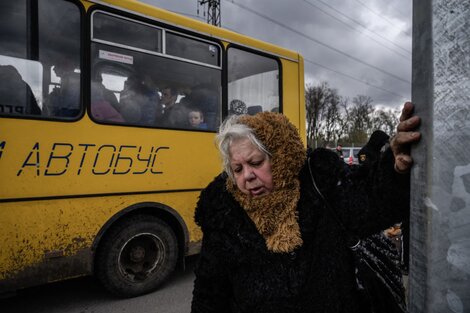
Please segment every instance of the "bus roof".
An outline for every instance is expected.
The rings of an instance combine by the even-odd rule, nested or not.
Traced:
[[[88,2],[99,4],[110,7],[115,8],[153,20],[157,21],[190,31],[200,33],[210,37],[244,46],[249,46],[250,48],[268,52],[272,54],[298,62],[301,58],[298,52],[283,48],[279,46],[262,41],[233,31],[211,25],[161,8],[135,0],[88,0]]]

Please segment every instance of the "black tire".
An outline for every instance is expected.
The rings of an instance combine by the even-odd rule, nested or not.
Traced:
[[[136,215],[113,226],[105,235],[96,254],[95,265],[95,274],[104,287],[112,293],[120,297],[133,297],[151,292],[159,287],[169,276],[174,271],[178,257],[178,245],[176,237],[172,229],[158,218],[148,215]]]

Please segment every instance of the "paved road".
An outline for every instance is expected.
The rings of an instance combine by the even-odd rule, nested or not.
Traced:
[[[177,271],[170,280],[159,290],[147,295],[130,299],[117,299],[107,294],[93,277],[87,277],[26,289],[10,298],[0,300],[0,312],[5,313],[122,313],[186,313],[190,311],[190,306],[194,276],[193,272],[196,259],[192,257],[187,259],[186,269]]]

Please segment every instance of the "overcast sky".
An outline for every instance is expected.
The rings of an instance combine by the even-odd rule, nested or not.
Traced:
[[[351,98],[359,94],[371,96],[375,105],[397,107],[411,98],[411,39],[412,27],[411,23],[412,0],[232,0],[221,0],[221,15],[222,27],[300,52],[305,60],[305,83],[315,85],[322,81],[328,82],[330,86],[338,89],[340,95]],[[140,0],[190,17],[197,18],[197,0]],[[205,20],[202,6],[198,17]]]

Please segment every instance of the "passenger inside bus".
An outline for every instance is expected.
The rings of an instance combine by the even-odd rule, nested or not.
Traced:
[[[186,90],[185,92],[187,95],[179,101],[184,107],[188,109],[188,122],[191,114],[193,118],[198,114],[190,111],[199,111],[202,117],[203,121],[197,128],[200,129],[204,129],[215,130],[219,123],[219,99],[214,87],[210,85],[199,85],[190,90]],[[194,129],[193,125],[189,122],[188,127]]]
[[[229,107],[229,115],[234,115],[232,114],[238,115],[247,114],[248,112],[246,104],[241,100],[235,99],[234,99],[230,102]]]
[[[168,127],[183,128],[187,128],[189,124],[187,118],[188,114],[188,110],[185,104],[176,102],[178,97],[177,89],[173,86],[167,86],[162,89],[162,104],[164,105],[163,114],[161,121],[161,125]]]
[[[117,110],[118,106],[118,102],[116,97],[114,93],[106,88],[103,84],[101,74],[91,83],[91,113],[94,118],[98,120],[105,121],[120,122],[124,122],[124,119],[119,111]]]
[[[161,119],[163,112],[163,110],[160,95],[158,91],[159,89],[154,82],[151,77],[147,76],[142,80],[143,88],[144,92],[147,99],[144,105],[141,109],[142,116],[141,120],[141,124],[150,126],[154,126],[157,121]]]
[[[155,116],[155,107],[149,98],[150,92],[139,78],[135,75],[130,75],[124,83],[124,88],[120,95],[120,99],[118,109],[121,114],[126,122],[134,124],[139,123],[144,123],[144,118],[143,111],[150,111]]]
[[[189,107],[188,119],[189,125],[193,128],[203,129],[207,129],[208,127],[206,123],[204,121],[204,115],[201,109],[200,109],[194,107],[190,108]]]
[[[201,94],[201,98],[200,103],[202,103],[201,109],[203,110],[205,122],[210,130],[216,130],[220,123],[220,105],[219,96],[217,92],[217,87],[213,85],[206,85],[200,89]]]
[[[80,112],[80,73],[75,72],[75,69],[79,67],[65,57],[54,65],[53,70],[56,76],[60,78],[60,84],[54,88],[47,98],[45,104],[45,108],[47,115],[55,117],[76,117]]]
[[[41,111],[30,87],[22,78],[17,69],[11,65],[0,65],[0,113],[9,114],[27,114],[40,115]]]

